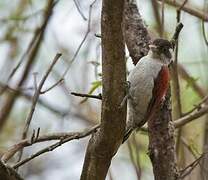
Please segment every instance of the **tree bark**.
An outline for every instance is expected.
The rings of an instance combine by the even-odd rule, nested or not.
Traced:
[[[5,165],[0,161],[0,179],[3,180],[23,180],[16,171],[12,168]]]
[[[172,122],[171,111],[170,94],[170,90],[169,92],[164,103],[161,108],[161,109],[158,110],[158,114],[156,116],[148,120],[149,140],[149,155],[152,162],[155,180],[176,180],[178,177],[178,172],[176,163],[175,150],[174,132],[174,128]]]
[[[125,0],[124,20],[124,29],[125,41],[134,65],[136,65],[139,60],[148,53],[149,49],[150,40],[151,40],[147,30],[142,19],[140,14],[138,10],[136,0]]]
[[[174,133],[174,129],[172,123],[170,99],[170,91],[163,105],[159,111],[157,117],[153,119],[149,120],[148,124],[149,128],[149,146],[150,158],[152,162],[155,180],[173,180],[177,179],[178,175],[177,164],[176,166],[175,150]],[[149,45],[151,40],[148,31],[143,22],[140,14],[137,8],[136,1],[134,0],[126,0],[125,7],[125,15],[124,13],[125,19],[125,40],[133,62],[135,65],[139,60],[139,59],[147,54],[149,49]]]
[[[117,151],[122,141],[124,134],[125,129],[126,113],[126,106],[122,108],[119,106],[123,99],[125,95],[125,85],[126,77],[125,58],[124,43],[122,31],[123,14],[124,4],[124,0],[103,0],[102,9],[101,25],[102,53],[102,84],[103,82],[102,102],[101,125],[99,130],[94,134],[92,136],[90,140],[88,145],[82,172],[81,176],[81,180],[104,180],[107,174],[112,158]]]

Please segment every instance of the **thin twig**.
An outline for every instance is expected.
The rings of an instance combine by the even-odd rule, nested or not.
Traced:
[[[90,32],[91,28],[91,22],[92,10],[94,3],[95,5],[96,0],[94,0],[90,5],[88,19],[87,31],[86,31],[85,35],[77,49],[68,66],[64,72],[61,78],[64,78],[68,72],[71,66],[71,65],[74,61],[79,53],[79,52],[81,48],[88,36]]]
[[[23,139],[24,139],[28,136],[27,135],[31,121],[35,110],[35,108],[39,98],[41,90],[48,76],[52,70],[54,66],[61,56],[61,54],[56,54],[52,63],[49,67],[39,84],[36,91],[35,91],[32,102],[31,109],[26,119],[26,123],[23,131],[22,138]],[[21,151],[19,156],[19,160],[21,159],[22,153],[24,151]]]
[[[204,41],[206,45],[207,47],[208,45],[208,38],[206,34],[205,26],[205,22],[203,20],[202,22],[202,33],[204,40]]]
[[[35,107],[37,103],[38,99],[40,95],[41,90],[47,78],[52,70],[54,66],[61,56],[61,54],[56,54],[56,56],[54,58],[52,63],[49,67],[45,74],[40,82],[40,83],[37,88],[37,91],[35,91],[31,108],[31,110],[26,120],[26,124],[23,132],[22,139],[25,139],[26,138],[29,126],[32,119],[32,117],[34,113]]]
[[[183,116],[186,116],[192,113],[193,111],[201,109],[203,104],[207,103],[208,99],[208,95],[204,97],[201,101],[202,102],[200,102],[196,105],[194,105],[194,108],[193,108],[189,111],[185,113],[183,113]]]
[[[39,104],[50,111],[57,115],[61,116],[62,117],[67,115],[68,113],[69,115],[69,110],[65,109],[59,109],[58,107],[54,106],[53,106],[42,99],[40,97],[38,100],[38,104]],[[32,101],[33,97],[31,94],[24,92],[24,90],[28,90],[28,88],[24,89],[21,88],[17,89],[14,88],[9,86],[10,85],[6,85],[0,82],[0,88],[4,88],[9,91],[7,92],[13,91],[17,93],[22,97],[29,101]],[[30,88],[29,87],[29,91],[31,89],[31,90],[35,88]]]
[[[185,5],[188,1],[189,0],[184,0],[184,1],[179,7],[177,10],[177,11],[181,11]]]
[[[154,0],[151,1],[154,14],[156,20],[158,25],[157,30],[158,28],[159,36],[162,37],[163,35],[163,28],[162,21],[160,15],[158,3]]]
[[[46,89],[40,92],[40,94],[44,94],[49,91],[51,90],[60,84],[64,82],[64,79],[60,78],[62,79],[60,79],[55,83]]]
[[[174,60],[171,67],[172,86],[172,95],[175,99],[175,107],[173,104],[173,111],[176,118],[180,118],[182,115],[182,107],[181,102],[180,87],[178,69],[178,60],[179,42],[179,33],[176,28],[176,30],[175,33],[173,37],[174,45]],[[182,132],[182,128],[178,128],[178,131],[176,141],[176,153],[178,156],[179,152],[181,143],[180,139]],[[185,0],[183,4],[176,10],[176,19],[178,26],[181,20],[181,9],[185,4],[187,0]],[[176,33],[177,31],[177,35]]]
[[[162,0],[161,13],[161,27],[162,25],[161,29],[162,33],[162,38],[164,35],[164,31],[165,31],[164,27],[165,19],[164,13],[165,9],[165,5],[164,0]]]
[[[19,142],[15,144],[6,151],[1,158],[2,161],[6,163],[12,157],[19,151],[25,147],[32,146],[34,144],[47,141],[58,140],[76,136],[77,138],[77,134],[83,134],[84,132],[90,130],[88,129],[84,130],[81,132],[69,132],[53,133],[45,135],[43,135],[39,136],[40,130],[40,128],[38,128],[36,135],[33,142],[32,140],[31,142],[31,138],[26,139],[22,140]],[[96,129],[99,128],[99,125],[97,125],[92,128]]]
[[[27,61],[19,81],[17,83],[17,88],[20,88],[24,83],[27,78],[31,68],[32,68],[33,65],[37,55],[40,48],[41,43],[44,37],[45,31],[52,14],[54,6],[54,0],[48,0],[47,3],[46,9],[44,14],[43,21],[39,29],[40,33],[34,35],[38,37],[37,38],[33,47],[28,55]],[[12,92],[8,94],[9,95],[5,98],[5,102],[3,105],[1,109],[0,116],[0,128],[2,128],[5,123],[7,118],[11,111],[17,97],[18,97],[19,93],[17,92]]]
[[[208,152],[204,152],[202,155],[191,163],[182,170],[180,172],[180,179],[183,179],[192,172],[194,168],[198,165],[204,156],[204,155],[208,153]]]
[[[181,64],[178,64],[178,70],[181,77],[183,79],[188,83],[199,96],[200,97],[202,98],[206,96],[206,92],[194,79]]]
[[[201,19],[205,21],[206,23],[208,20],[208,13],[205,13],[197,9],[186,5],[187,6],[183,6],[182,10],[190,14],[191,15],[192,15]],[[181,7],[181,3],[176,1],[170,0],[165,0],[165,3],[169,5],[173,6],[177,8]],[[163,1],[161,0],[156,0],[159,1]]]
[[[93,133],[96,132],[97,128],[99,128],[99,125],[97,125],[92,128],[85,130],[81,132],[72,133],[67,135],[67,137],[62,135],[65,135],[63,134],[49,136],[47,138],[47,142],[49,138],[51,140],[58,139],[59,139],[59,141],[49,146],[44,148],[36,153],[31,155],[31,156],[17,163],[12,167],[15,168],[15,169],[22,165],[39,156],[45,153],[52,151],[63,144],[68,142],[69,141],[76,139],[84,138],[84,137],[88,136]],[[41,137],[44,139],[41,140],[45,139],[44,142],[46,139],[46,137]],[[42,138],[40,137],[38,139]]]
[[[188,143],[185,138],[182,137],[181,140],[183,144],[187,149],[193,156],[196,160],[197,158],[196,152],[194,152],[192,146],[188,144]],[[207,169],[204,167],[203,168],[203,163],[199,162],[200,167],[202,170],[203,171],[206,173],[208,173]],[[198,151],[197,154],[199,154]]]
[[[172,40],[173,46],[175,43],[175,41],[177,41],[180,33],[183,27],[183,24],[180,22],[176,27],[175,32],[173,36],[171,42]]]
[[[175,128],[178,128],[198,118],[206,114],[207,112],[208,114],[208,105],[205,105],[205,106],[200,109],[200,110],[193,112],[189,114],[174,121],[174,124]]]
[[[102,95],[100,94],[96,95],[84,94],[79,93],[71,92],[72,95],[77,96],[91,98],[93,98],[102,100]]]
[[[86,20],[87,22],[87,19],[84,14],[81,10],[79,3],[77,0],[73,0],[74,3],[79,13],[85,22]]]

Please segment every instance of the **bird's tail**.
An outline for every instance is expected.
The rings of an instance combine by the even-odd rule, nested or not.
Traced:
[[[129,137],[134,129],[131,127],[127,127],[125,132],[124,137],[122,143],[124,143]]]

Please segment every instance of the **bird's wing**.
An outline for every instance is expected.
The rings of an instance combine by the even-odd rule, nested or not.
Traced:
[[[168,89],[169,85],[169,81],[170,77],[169,70],[167,65],[163,65],[160,70],[157,77],[154,81],[154,87],[152,93],[152,98],[149,104],[147,112],[146,117],[147,120],[153,116],[160,106],[163,100],[164,99]]]

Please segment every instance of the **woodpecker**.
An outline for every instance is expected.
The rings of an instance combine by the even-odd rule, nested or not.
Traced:
[[[148,118],[154,114],[156,109],[161,106],[161,105],[164,100],[169,84],[169,80],[170,78],[168,65],[171,63],[171,57],[172,59],[171,50],[173,48],[172,44],[166,39],[155,39],[149,47],[150,49],[147,55],[140,59],[140,61],[136,64],[135,68],[131,71],[128,77],[129,86],[128,93],[128,100],[127,113],[128,111],[127,120],[126,131],[123,142],[126,140],[134,129],[139,129],[147,122]]]

